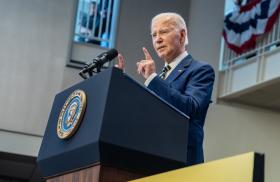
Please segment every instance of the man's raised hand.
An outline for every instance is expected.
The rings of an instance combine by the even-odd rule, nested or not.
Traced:
[[[141,74],[146,80],[153,72],[154,74],[156,70],[154,61],[151,56],[147,49],[144,47],[143,46],[143,50],[145,57],[145,59],[138,62],[137,63],[137,70],[139,74]]]

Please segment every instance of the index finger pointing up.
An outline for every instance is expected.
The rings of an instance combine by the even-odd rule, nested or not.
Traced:
[[[145,55],[145,59],[148,60],[152,60],[152,58],[150,54],[146,48],[144,47],[143,46],[143,51]]]

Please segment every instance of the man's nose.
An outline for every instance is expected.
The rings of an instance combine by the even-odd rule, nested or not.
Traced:
[[[163,40],[161,36],[159,34],[155,39],[156,44],[157,43],[161,43]]]

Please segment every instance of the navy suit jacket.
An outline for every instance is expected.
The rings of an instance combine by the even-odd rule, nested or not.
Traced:
[[[188,55],[180,62],[165,80],[162,79],[157,76],[149,83],[148,88],[154,92],[163,99],[171,104],[184,113],[190,117],[188,140],[188,144],[187,165],[191,165],[200,163],[204,162],[203,149],[203,139],[204,135],[203,128],[205,121],[206,114],[211,101],[211,97],[215,76],[213,68],[208,64],[204,62],[198,61],[193,59],[191,55]]]

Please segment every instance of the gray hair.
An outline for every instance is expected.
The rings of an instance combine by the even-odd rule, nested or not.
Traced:
[[[154,22],[158,19],[163,18],[169,18],[168,21],[170,21],[174,26],[180,30],[185,30],[186,33],[187,33],[187,27],[185,21],[182,16],[177,13],[171,12],[167,12],[165,13],[161,13],[153,17],[153,18],[151,22],[151,27],[153,23]],[[188,39],[187,35],[186,36],[185,45],[188,45]]]

